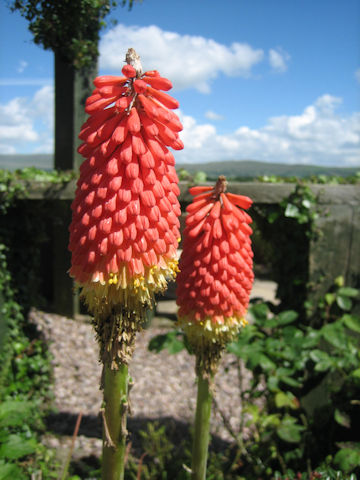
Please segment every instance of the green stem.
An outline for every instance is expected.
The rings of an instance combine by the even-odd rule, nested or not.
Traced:
[[[127,430],[126,429],[126,421],[128,405],[128,367],[124,364],[120,364],[118,370],[112,370],[109,364],[104,364],[104,405],[103,418],[104,422],[103,431],[102,480],[123,480],[124,476],[126,443]]]
[[[192,457],[192,480],[206,480],[206,470],[210,430],[210,421],[212,398],[209,387],[209,380],[204,378],[203,378],[201,374],[198,377],[198,384],[197,401],[195,421],[195,428]]]

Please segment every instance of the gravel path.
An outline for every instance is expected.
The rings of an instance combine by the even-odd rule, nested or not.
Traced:
[[[86,318],[76,320],[33,309],[30,313],[29,319],[42,334],[48,344],[52,356],[55,413],[49,418],[49,433],[44,438],[44,444],[57,448],[69,445],[77,417],[81,411],[83,416],[74,454],[75,458],[92,455],[98,456],[101,451],[101,425],[99,414],[103,393],[99,390],[101,367],[98,361],[98,349],[91,326]],[[138,334],[135,351],[129,370],[134,382],[130,397],[132,414],[128,422],[130,439],[135,436],[138,429],[146,429],[146,422],[150,420],[169,421],[178,428],[179,434],[193,422],[195,405],[196,391],[194,368],[194,357],[189,355],[185,350],[175,355],[171,355],[165,350],[157,354],[147,350],[150,339],[171,329],[171,322],[164,320],[164,316],[170,316],[175,313],[175,301],[164,300],[158,303],[157,314],[149,328]],[[232,427],[237,430],[240,411],[237,366],[231,363],[234,357],[224,354],[216,380],[216,401],[228,418]],[[212,434],[217,436],[220,441],[230,441],[231,437],[224,427],[220,414],[216,412],[212,415]],[[253,295],[258,295],[256,290]]]

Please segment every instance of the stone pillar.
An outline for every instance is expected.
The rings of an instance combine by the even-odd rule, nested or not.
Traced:
[[[59,54],[55,53],[55,163],[54,167],[58,170],[78,170],[83,160],[82,156],[78,154],[77,149],[81,142],[78,137],[82,125],[87,117],[84,109],[86,99],[94,89],[93,80],[97,74],[97,62],[90,68],[78,70],[64,61]],[[68,276],[67,271],[70,267],[70,254],[67,249],[69,237],[68,227],[71,221],[70,202],[62,200],[59,204],[59,215],[54,222],[53,229],[53,236],[54,242],[53,253],[54,289],[54,308],[56,312],[72,317],[79,312],[79,300],[74,288],[73,280]]]
[[[80,313],[79,295],[75,288],[74,282],[68,273],[71,263],[71,255],[68,249],[69,235],[68,227],[71,221],[71,216],[70,201],[66,200],[60,200],[54,203],[53,241],[53,308],[56,313],[70,317],[73,317]]]
[[[315,299],[324,294],[333,283],[334,279],[339,276],[343,276],[345,285],[360,289],[360,186],[345,185],[321,186],[312,187],[319,194],[319,205],[321,213],[316,223],[320,235],[311,242],[309,260],[309,279],[311,283],[312,291],[309,297]]]

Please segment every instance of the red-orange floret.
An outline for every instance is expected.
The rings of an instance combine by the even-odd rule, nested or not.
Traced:
[[[242,326],[246,324],[245,318],[254,277],[251,243],[251,217],[243,210],[251,206],[252,200],[245,196],[226,193],[226,177],[220,177],[215,187],[198,186],[188,189],[195,199],[187,208],[186,227],[183,234],[183,250],[180,261],[180,272],[177,278],[177,303],[180,307],[178,314],[179,322],[189,336],[204,335],[215,340],[223,337],[229,339]]]
[[[178,133],[183,127],[175,113],[168,109],[178,108],[178,102],[162,91],[171,89],[171,82],[154,71],[138,73],[132,65],[124,65],[122,72],[124,77],[108,76],[97,77],[94,81],[95,89],[87,100],[85,109],[89,117],[82,127],[79,137],[83,142],[78,151],[86,158],[81,167],[75,198],[72,204],[73,219],[71,224],[69,248],[72,254],[70,274],[82,288],[82,292],[91,309],[95,312],[107,305],[109,309],[115,304],[120,304],[129,309],[139,311],[152,302],[154,293],[165,290],[167,280],[175,277],[177,270],[176,253],[180,236],[179,225],[180,206],[177,197],[179,191],[174,159],[168,147],[177,149],[184,148]]]

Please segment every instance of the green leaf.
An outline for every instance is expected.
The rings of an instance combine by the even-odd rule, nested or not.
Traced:
[[[315,363],[315,371],[319,372],[323,372],[332,368],[334,363],[332,357],[327,354],[326,352],[319,350],[315,350],[311,352],[310,353],[310,357]]]
[[[193,178],[194,182],[194,183],[199,184],[206,182],[207,178],[207,177],[206,173],[202,171],[197,171],[199,172],[196,172]]]
[[[303,337],[302,344],[302,348],[304,349],[308,349],[314,347],[318,345],[320,333],[316,330],[309,330],[304,338]]]
[[[277,429],[277,433],[280,438],[284,441],[290,443],[299,443],[301,440],[301,433],[305,428],[301,425],[296,424],[296,419],[292,417],[285,418]]]
[[[335,300],[335,294],[331,293],[326,293],[325,296],[325,300],[328,305],[332,305]]]
[[[273,224],[280,216],[281,215],[277,212],[272,212],[268,215],[267,219],[270,224]]]
[[[334,284],[339,287],[343,287],[344,285],[344,277],[340,275],[341,276],[336,277],[334,281]]]
[[[256,322],[258,322],[262,324],[267,320],[268,316],[269,310],[268,306],[264,303],[260,303],[258,304],[252,305],[249,310],[250,313]]]
[[[25,419],[29,417],[34,406],[31,402],[10,400],[4,402],[0,404],[0,427],[17,426],[22,424]]]
[[[303,350],[303,346],[304,336],[302,331],[293,325],[287,325],[282,327],[282,333],[284,338],[281,342],[280,348],[282,349],[284,345],[284,340],[287,347],[294,351],[294,357],[298,357],[297,349]]]
[[[277,319],[278,325],[286,325],[294,322],[298,317],[298,313],[292,310],[288,310],[288,311],[281,312],[277,317]]]
[[[269,415],[264,415],[262,422],[262,427],[265,428],[269,426],[273,427],[277,427],[280,425],[280,421],[279,414],[267,414]]]
[[[343,323],[345,324],[347,328],[356,332],[360,333],[360,317],[353,315],[348,314],[344,314],[342,318]]]
[[[180,181],[188,180],[190,176],[190,173],[186,170],[183,168],[182,168],[177,171],[178,177]]]
[[[299,209],[297,206],[290,203],[288,203],[286,208],[284,214],[285,217],[292,218],[297,218],[299,215]]]
[[[8,436],[8,441],[0,447],[0,458],[6,458],[12,460],[17,459],[23,457],[32,453],[36,450],[37,443],[34,439],[26,440],[21,436],[16,434]]]
[[[351,310],[352,306],[352,302],[350,298],[347,296],[337,295],[336,298],[336,302],[340,309],[347,311]]]
[[[351,427],[350,417],[346,413],[342,412],[338,409],[336,409],[334,413],[334,418],[336,422],[340,425],[344,427],[349,428]]]
[[[338,295],[343,296],[349,297],[356,298],[359,294],[360,293],[358,289],[350,287],[342,287],[337,291]]]
[[[149,343],[148,348],[150,351],[154,351],[158,353],[167,347],[166,346],[166,345],[168,341],[169,333],[165,334],[158,335],[152,338]]]
[[[244,358],[243,354],[243,350],[242,345],[237,342],[233,342],[229,344],[228,343],[227,349],[229,352],[234,354],[240,358]]]
[[[351,473],[356,467],[360,465],[360,452],[358,448],[341,448],[336,454],[334,458],[335,464],[345,473]]]
[[[293,409],[297,409],[298,407],[298,403],[296,398],[291,392],[287,392],[279,391],[275,396],[275,403],[277,408],[289,407],[289,408]]]
[[[261,366],[262,369],[266,371],[271,370],[275,370],[276,366],[274,362],[272,362],[272,360],[262,353],[259,353],[259,351],[250,351],[248,356],[248,360],[247,365],[251,370],[257,367],[257,366]]]
[[[0,461],[0,480],[21,480],[24,478],[22,473],[18,466],[16,464],[4,462],[5,461]]]
[[[261,354],[259,358],[259,362],[261,366],[264,370],[275,370],[276,368],[276,364],[269,358],[266,355],[262,354]]]
[[[335,347],[341,349],[345,350],[348,346],[348,339],[343,327],[340,322],[330,324],[326,325],[321,329],[321,333],[324,339],[329,343]]]
[[[167,349],[170,354],[174,354],[178,353],[185,348],[184,343],[184,342],[174,337],[171,342],[167,345]]]
[[[310,200],[308,199],[304,199],[302,202],[302,207],[303,205],[306,209],[310,209],[312,204]]]
[[[271,391],[273,392],[278,390],[279,380],[279,378],[273,375],[271,376],[269,376],[267,382],[267,388]]]
[[[280,379],[280,381],[292,387],[296,387],[295,388],[303,386],[301,385],[303,384],[299,381],[291,377],[285,376],[281,376]]]
[[[284,376],[291,376],[295,373],[295,369],[293,368],[278,367],[276,371],[276,372],[279,377]]]
[[[331,365],[331,357],[325,352],[321,350],[317,349],[310,352],[310,357],[315,363],[324,362],[329,362]]]
[[[351,376],[352,376],[356,378],[360,378],[360,368],[358,368],[351,372]]]
[[[171,331],[165,334],[159,335],[152,338],[149,343],[148,348],[150,351],[154,351],[158,353],[166,348],[170,354],[175,354],[179,352],[185,348],[185,345],[183,339],[182,333],[175,331]]]

